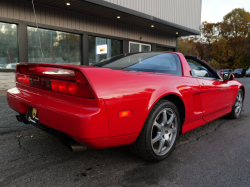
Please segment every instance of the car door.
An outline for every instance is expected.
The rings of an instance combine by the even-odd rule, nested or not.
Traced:
[[[203,119],[206,121],[212,120],[222,115],[230,112],[233,104],[234,91],[233,87],[230,83],[230,81],[223,81],[223,79],[209,66],[205,63],[200,60],[191,59],[187,59],[188,63],[192,63],[193,64],[197,67],[203,67],[201,68],[194,68],[194,66],[189,66],[192,70],[192,75],[196,78],[200,85],[200,93],[201,103],[203,114]],[[203,74],[205,73],[197,73],[200,69],[204,70],[208,73],[204,75]]]

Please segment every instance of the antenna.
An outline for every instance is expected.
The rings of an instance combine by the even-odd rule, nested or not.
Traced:
[[[34,10],[35,20],[37,28],[39,41],[40,45],[41,56],[42,58],[42,63],[44,63],[43,54],[41,43],[40,36],[40,32],[38,26],[36,15],[35,8],[33,0],[32,0],[33,10]]]

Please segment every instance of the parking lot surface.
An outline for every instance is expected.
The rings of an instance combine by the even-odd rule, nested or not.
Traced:
[[[17,113],[8,107],[5,94],[1,94],[0,99],[0,186],[89,186],[121,186],[125,187],[132,186],[159,186],[163,187],[168,186],[174,187],[183,186],[250,186],[250,95],[250,78],[240,78],[239,80],[246,86],[246,96],[243,110],[241,118],[236,120],[230,120],[223,117],[192,131],[180,136],[179,141],[173,153],[166,159],[157,163],[153,163],[145,161],[133,155],[129,150],[127,146],[101,150],[95,150],[89,149],[85,152],[72,153],[65,147],[54,137],[32,126],[17,122],[15,116]]]

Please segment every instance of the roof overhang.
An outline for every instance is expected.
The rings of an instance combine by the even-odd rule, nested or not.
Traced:
[[[130,25],[142,28],[160,32],[172,35],[181,36],[200,35],[200,31],[194,30],[177,24],[160,19],[134,10],[111,3],[101,0],[68,0],[71,5],[69,6],[66,5],[67,1],[65,0],[34,0],[34,3],[41,4],[54,7],[71,11],[101,18],[124,24]],[[117,19],[117,16],[120,16],[120,19]],[[152,24],[155,27],[151,27]],[[175,33],[178,32],[178,35]]]

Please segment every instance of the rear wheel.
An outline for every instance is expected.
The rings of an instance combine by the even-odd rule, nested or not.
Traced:
[[[230,114],[228,114],[228,117],[232,119],[238,119],[240,116],[242,111],[243,103],[243,91],[240,89],[238,92],[235,102],[232,108],[232,110]]]
[[[172,102],[164,100],[161,100],[154,106],[149,115],[145,123],[141,132],[136,140],[130,147],[133,153],[145,159],[152,161],[159,161],[165,159],[173,150],[179,135],[180,127],[180,120],[179,113],[176,106]]]

